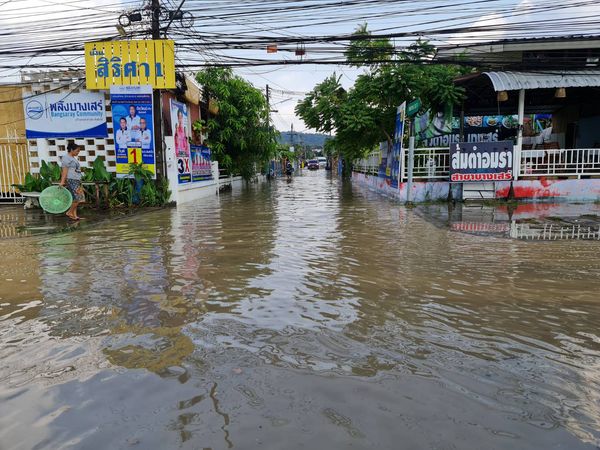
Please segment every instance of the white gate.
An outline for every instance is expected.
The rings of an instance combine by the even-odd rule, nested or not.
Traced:
[[[7,203],[5,202],[14,203],[20,202],[24,199],[18,193],[12,184],[20,184],[24,183],[25,175],[29,170],[29,162],[28,147],[25,140],[17,138],[0,138],[0,202]]]

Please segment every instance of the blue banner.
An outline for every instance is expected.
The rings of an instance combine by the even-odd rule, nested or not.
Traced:
[[[381,150],[382,158],[378,176],[387,179],[387,184],[397,189],[401,174],[403,157],[403,143],[404,129],[406,114],[406,102],[403,102],[397,109],[395,129],[393,143],[391,149],[386,145]]]
[[[213,179],[211,165],[211,149],[205,146],[191,145],[190,149],[191,151],[191,174],[192,182],[204,181]]]
[[[49,138],[104,138],[108,136],[106,119],[104,94],[96,92],[81,92],[79,93],[56,93],[31,96],[23,100],[26,131],[26,137],[30,139]]]

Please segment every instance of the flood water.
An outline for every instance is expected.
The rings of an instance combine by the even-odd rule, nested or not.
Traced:
[[[600,442],[600,241],[533,242],[465,232],[440,224],[439,215],[425,208],[408,209],[318,171],[288,181],[278,180],[171,209],[147,213],[68,233],[0,241],[0,449],[8,449],[489,449],[598,449]]]

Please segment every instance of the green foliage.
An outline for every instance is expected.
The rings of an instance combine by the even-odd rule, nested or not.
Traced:
[[[333,138],[325,141],[324,148],[324,153],[329,157],[335,156],[339,153],[337,149],[337,144],[335,138]]]
[[[132,180],[128,178],[119,178],[113,177],[109,185],[110,199],[109,203],[111,208],[124,206],[128,207],[133,205],[134,187]]]
[[[133,207],[136,195],[135,184],[141,180],[142,186],[139,193],[139,206],[162,206],[168,203],[171,195],[168,179],[162,178],[154,181],[152,172],[144,168],[142,164],[130,164],[130,173],[134,178],[119,178],[108,172],[102,159],[97,158],[90,169],[86,170],[82,181],[97,182],[108,182],[109,190],[109,204],[110,208],[123,207]],[[48,164],[43,160],[40,169],[40,174],[27,173],[23,184],[14,184],[22,192],[40,192],[54,183],[59,182],[61,175],[61,170],[59,166],[53,163]],[[94,195],[94,191],[90,190],[89,194]]]
[[[42,160],[39,174],[35,174],[27,173],[23,184],[14,184],[13,186],[17,188],[21,192],[41,192],[46,188],[59,181],[61,177],[61,169],[57,164],[53,163],[49,164]]]
[[[382,63],[390,61],[394,53],[394,48],[388,39],[378,38],[363,39],[372,35],[369,31],[366,23],[357,28],[353,34],[356,37],[360,38],[353,41],[345,52],[346,60],[356,67],[367,65],[374,67]]]
[[[43,178],[36,174],[27,173],[25,176],[24,183],[22,184],[14,184],[13,186],[17,188],[21,192],[40,192],[49,186]]]
[[[129,175],[132,175],[137,182],[141,180],[145,183],[149,183],[153,181],[154,176],[153,172],[144,167],[143,163],[130,163],[129,166]]]
[[[195,127],[208,132],[208,144],[220,166],[228,170],[232,173],[239,173],[246,179],[250,179],[254,175],[255,167],[260,167],[275,155],[277,132],[266,125],[268,114],[268,106],[262,92],[240,77],[234,75],[231,69],[225,68],[208,68],[198,73],[196,77],[199,83],[206,88],[210,96],[218,102],[219,108],[218,115],[211,117],[204,123],[200,123]]]
[[[297,154],[294,152],[290,151],[288,146],[282,145],[278,145],[275,156],[276,159],[297,160]]]
[[[386,140],[391,147],[397,108],[404,101],[421,98],[424,110],[440,111],[460,102],[464,96],[464,90],[453,83],[454,79],[466,71],[458,66],[431,64],[432,59],[435,55],[435,48],[425,41],[418,40],[393,59],[392,44],[379,38],[354,40],[345,54],[350,63],[367,65],[370,69],[358,76],[353,87],[347,91],[340,85],[340,79],[335,73],[316,86],[296,107],[296,112],[303,120],[307,126],[321,132],[335,132],[336,136],[329,148],[349,161],[362,157],[381,142]],[[355,35],[361,37],[370,35],[365,25],[356,31]]]
[[[48,164],[44,161],[42,161],[40,169],[40,175],[42,178],[50,183],[59,181],[61,177],[61,168],[57,164],[53,163]]]
[[[169,188],[169,181],[165,177],[155,181],[156,191],[156,200],[158,206],[162,206],[168,203],[170,199],[171,193],[172,193]]]
[[[171,195],[169,188],[169,181],[165,178],[161,178],[157,180],[152,179],[152,172],[139,167],[130,169],[135,178],[112,178],[109,187],[111,196],[110,201],[111,208],[120,207],[132,207],[135,203],[142,207],[156,207],[163,206],[168,203]],[[141,188],[138,194],[136,192],[136,183],[140,180]]]
[[[84,171],[83,181],[98,182],[107,182],[111,180],[111,175],[107,170],[104,164],[104,160],[98,156],[94,161],[91,168]]]

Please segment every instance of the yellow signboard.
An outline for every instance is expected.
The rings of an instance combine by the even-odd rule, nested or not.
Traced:
[[[112,85],[150,85],[155,89],[172,89],[176,88],[175,79],[175,63],[174,42],[170,40],[136,40],[132,41],[118,41],[85,43],[86,78],[86,89],[107,89]]]

